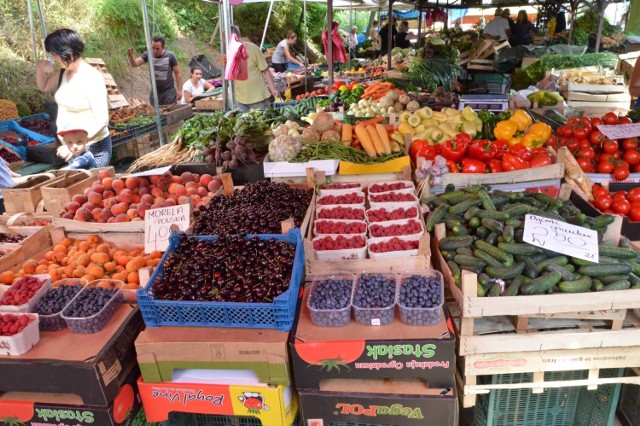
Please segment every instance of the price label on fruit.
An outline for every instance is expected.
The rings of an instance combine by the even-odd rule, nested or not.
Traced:
[[[527,214],[525,218],[523,241],[542,248],[577,258],[597,263],[599,261],[598,252],[598,236],[596,231],[545,217]]]
[[[179,205],[161,208],[151,209],[145,211],[145,252],[149,253],[156,250],[165,252],[169,245],[169,238],[172,232],[187,230],[191,221],[191,204],[182,204]]]
[[[597,126],[600,131],[609,139],[615,140],[620,139],[631,138],[640,136],[640,122],[635,124],[628,124],[606,125],[602,124]]]

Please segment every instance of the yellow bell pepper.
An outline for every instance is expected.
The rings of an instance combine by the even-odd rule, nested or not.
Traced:
[[[525,146],[530,148],[534,148],[538,147],[543,146],[546,141],[541,138],[542,137],[535,133],[526,133],[522,138],[520,142]]]
[[[519,137],[513,137],[510,139],[509,140],[509,146],[512,146],[518,144],[522,142],[522,136],[517,136]]]
[[[505,120],[497,123],[494,129],[494,135],[497,139],[510,140],[514,136],[518,129],[517,124],[509,120]]]
[[[529,129],[527,133],[531,133],[537,136],[545,142],[548,140],[552,133],[552,128],[545,123],[539,122],[532,125]]]
[[[532,124],[532,118],[523,110],[519,109],[508,119],[513,122],[517,125],[517,131],[523,132],[524,130]]]

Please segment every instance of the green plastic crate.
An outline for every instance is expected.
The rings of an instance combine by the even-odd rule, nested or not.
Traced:
[[[621,388],[621,392],[619,409],[621,417],[621,420],[625,421],[627,425],[631,426],[640,425],[640,386],[633,384],[624,384]],[[632,369],[628,369],[626,373],[630,376],[638,376]]]
[[[542,394],[533,394],[530,389],[496,389],[485,395],[478,396],[474,414],[474,426],[512,426],[516,425],[537,426],[603,426],[611,424],[620,391],[620,385],[602,385],[595,391],[587,391],[586,387],[578,386],[546,389]],[[509,384],[528,383],[532,381],[532,373],[482,376],[484,383],[497,384]],[[545,381],[561,381],[587,379],[588,370],[553,372],[545,372]],[[600,370],[601,377],[619,377],[622,373],[622,369]]]
[[[254,416],[233,416],[221,415],[201,414],[189,413],[171,412],[165,426],[262,426],[262,422]],[[297,418],[291,426],[299,425]],[[263,425],[266,426],[272,426],[270,425]]]
[[[486,90],[488,94],[504,94],[507,92],[508,78],[504,74],[496,73],[479,73],[470,75],[472,83],[471,82],[470,88],[476,87],[476,89],[483,88],[486,86]]]

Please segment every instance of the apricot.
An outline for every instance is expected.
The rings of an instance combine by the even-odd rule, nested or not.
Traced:
[[[101,243],[103,244],[99,244],[96,248],[96,252],[100,253],[104,253],[108,254],[111,249],[111,247],[110,245],[106,243]],[[100,262],[103,263],[105,262]]]
[[[123,272],[119,272],[114,274],[110,277],[114,280],[125,281],[126,281],[128,273]]]
[[[45,252],[44,258],[49,261],[52,261],[54,257],[55,252],[52,250]]]
[[[73,201],[66,203],[64,207],[65,211],[72,214],[76,212],[81,206],[81,204],[77,202]]]
[[[127,264],[131,259],[131,257],[125,254],[122,255],[117,257],[119,258],[116,259],[118,265],[125,267]]]
[[[127,177],[125,183],[126,188],[131,189],[138,187],[139,183],[139,181],[137,177]]]
[[[108,253],[100,252],[94,252],[90,257],[91,261],[95,264],[101,265],[106,263],[110,261],[110,257],[109,257]]]
[[[130,272],[127,276],[127,280],[125,280],[129,283],[132,283],[139,284],[139,276],[138,272]]]
[[[64,237],[57,243],[63,245],[68,248],[69,247],[73,245],[73,241],[69,238],[68,237]]]
[[[145,266],[145,259],[142,257],[134,257],[126,264],[125,268],[127,272],[136,272],[141,268]]]
[[[65,245],[61,244],[55,244],[53,248],[54,253],[65,253],[67,252],[67,248]]]
[[[77,265],[85,267],[91,262],[91,257],[87,254],[81,254],[76,261]]]
[[[86,196],[81,194],[77,194],[72,197],[72,201],[77,203],[80,205],[82,205],[88,201]]]
[[[86,282],[90,282],[95,280],[95,277],[93,275],[89,274],[86,274],[81,277],[78,278],[80,278],[86,281]]]
[[[94,266],[89,268],[88,269],[87,267],[86,272],[94,277],[94,279],[99,279],[103,277],[104,273],[104,271],[102,267],[98,266]]]
[[[80,241],[78,246],[79,250],[86,253],[89,250],[90,246],[91,243],[88,241]]]
[[[105,272],[110,273],[116,271],[116,269],[117,265],[113,262],[111,261],[109,262],[108,262],[103,265],[104,271],[107,271]]]
[[[13,281],[15,277],[12,271],[5,271],[0,274],[0,283],[3,284],[8,285],[12,284]]]
[[[101,241],[98,235],[92,234],[87,236],[86,241],[90,244],[97,244],[101,242]]]

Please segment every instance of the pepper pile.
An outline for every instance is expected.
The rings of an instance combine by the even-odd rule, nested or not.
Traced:
[[[343,104],[348,105],[353,103],[357,103],[365,92],[365,86],[362,85],[356,82],[352,82],[346,85],[342,82],[336,82],[333,86],[333,92],[330,96],[330,100],[339,99]]]
[[[496,139],[509,141],[509,145],[521,144],[530,148],[534,148],[544,146],[552,134],[552,130],[550,126],[544,123],[537,123],[533,124],[532,119],[524,110],[517,110],[509,119],[498,122],[493,132]]]
[[[550,152],[544,147],[529,148],[521,143],[511,144],[506,140],[499,140],[491,141],[487,139],[474,140],[467,134],[458,134],[455,138],[440,144],[430,145],[428,141],[420,140],[414,141],[411,147],[410,154],[414,161],[418,156],[433,161],[439,155],[445,158],[448,170],[452,173],[495,173],[520,170],[544,166],[552,164]]]
[[[570,118],[565,125],[558,128],[555,134],[545,144],[556,149],[562,146],[566,146],[576,158],[579,165],[585,173],[597,173],[612,174],[616,180],[624,180],[628,178],[631,171],[635,173],[640,172],[640,155],[638,138],[628,138],[617,140],[610,140],[596,127],[603,124],[607,125],[632,124],[631,118],[625,117],[619,118],[615,113],[611,112],[600,118]]]

